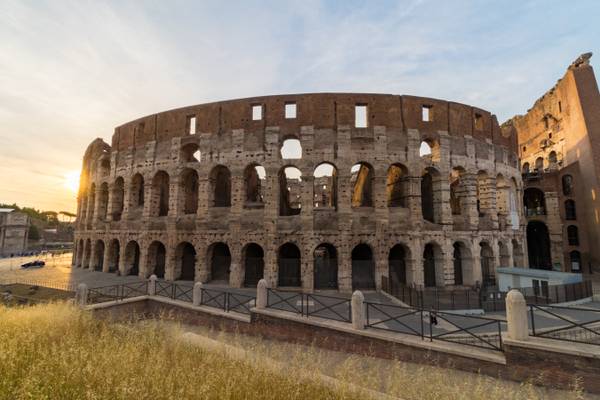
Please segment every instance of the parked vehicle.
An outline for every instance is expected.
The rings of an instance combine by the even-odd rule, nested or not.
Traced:
[[[45,262],[42,260],[33,260],[35,261],[28,262],[21,265],[22,268],[38,267],[42,267],[45,266]]]

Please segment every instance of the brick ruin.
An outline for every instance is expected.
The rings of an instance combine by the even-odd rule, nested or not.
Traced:
[[[382,276],[401,284],[443,288],[493,284],[496,266],[526,266],[528,257],[524,237],[524,217],[520,202],[523,192],[515,130],[500,129],[495,116],[476,107],[429,98],[380,94],[322,94],[270,96],[210,103],[153,114],[117,127],[110,145],[96,138],[84,155],[77,214],[74,266],[124,274],[136,274],[143,278],[153,274],[168,280],[189,280],[227,283],[233,287],[252,286],[263,276],[273,287],[300,287],[305,290],[326,289],[380,289]]]

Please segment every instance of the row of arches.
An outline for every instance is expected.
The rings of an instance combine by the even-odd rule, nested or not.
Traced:
[[[468,215],[471,207],[475,207],[479,216],[496,213],[507,214],[516,210],[515,198],[519,187],[514,178],[508,179],[501,174],[491,177],[484,170],[472,175],[460,167],[454,167],[446,180],[435,167],[426,167],[419,177],[411,177],[406,166],[396,163],[389,166],[385,180],[386,204],[389,208],[409,208],[410,197],[419,197],[423,218],[431,222],[440,223],[441,208],[445,205],[442,193],[445,189],[450,191],[450,207],[453,215]],[[190,215],[198,213],[200,182],[198,171],[192,168],[184,168],[177,178],[178,184],[171,188],[171,178],[166,171],[160,170],[153,177],[147,191],[143,177],[139,172],[132,177],[126,200],[125,181],[119,176],[111,187],[104,181],[97,190],[95,183],[90,186],[89,195],[81,197],[80,218],[92,222],[96,208],[98,220],[107,220],[108,212],[112,221],[120,221],[126,202],[131,210],[143,208],[148,200],[148,216],[153,217],[167,216],[172,212],[170,208],[174,204],[178,214]],[[302,171],[291,165],[280,169],[277,179],[279,216],[300,215],[305,188],[302,182]],[[312,208],[327,208],[337,210],[339,196],[338,170],[333,164],[325,162],[318,165],[313,172]],[[373,167],[367,163],[359,162],[350,169],[350,202],[352,207],[374,207],[374,183],[375,175]],[[254,163],[246,167],[243,174],[244,189],[243,202],[245,208],[264,207],[267,187],[265,167]],[[208,178],[208,202],[210,207],[232,207],[232,176],[230,170],[222,165],[217,165],[211,171]],[[176,202],[169,202],[172,195],[176,195]]]
[[[231,283],[232,262],[239,262],[242,275],[238,283],[253,288],[265,275],[265,252],[259,244],[251,242],[242,247],[240,260],[233,260],[229,246],[223,242],[216,242],[207,247],[206,254],[198,254],[193,244],[186,241],[180,242],[171,253],[161,241],[153,241],[143,250],[136,241],[128,241],[121,254],[120,240],[94,241],[80,239],[76,247],[76,265],[109,272],[119,270],[123,274],[148,276],[154,273],[157,277],[175,280],[204,281],[225,284]],[[460,240],[453,244],[451,259],[453,275],[448,282],[448,270],[441,247],[434,242],[425,243],[421,258],[415,258],[409,247],[401,243],[394,245],[388,252],[386,273],[394,284],[405,285],[419,284],[428,287],[452,285],[473,285],[494,286],[496,261],[491,245],[483,240],[479,245],[478,254],[473,254],[472,249]],[[312,254],[312,288],[317,289],[338,289],[340,276],[338,251],[333,244],[324,242],[315,247]],[[306,274],[303,268],[301,249],[294,243],[288,242],[281,245],[276,252],[276,283],[278,287],[302,287]],[[370,290],[377,287],[376,262],[373,249],[367,243],[359,243],[350,252],[350,273],[352,289]],[[510,259],[508,246],[498,241],[499,259],[500,265],[509,267]],[[515,265],[522,261],[522,250],[517,242],[513,240],[512,244]],[[205,257],[206,275],[198,276],[201,266],[197,257]],[[173,271],[172,275],[166,276],[169,266]],[[145,249],[143,261],[140,254]]]

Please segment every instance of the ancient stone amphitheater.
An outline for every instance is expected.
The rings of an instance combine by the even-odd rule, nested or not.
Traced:
[[[78,204],[74,266],[148,278],[152,273],[164,279],[227,283],[233,287],[254,286],[262,276],[274,287],[349,290],[379,288],[385,276],[398,284],[442,287],[493,285],[497,266],[526,266],[521,206],[522,184],[518,166],[516,137],[500,128],[495,117],[485,110],[457,103],[428,98],[380,94],[323,94],[268,96],[198,105],[149,115],[116,128],[110,146],[98,138],[91,143],[84,156]]]

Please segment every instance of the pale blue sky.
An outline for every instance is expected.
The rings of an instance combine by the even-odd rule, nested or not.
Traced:
[[[594,51],[593,66],[600,57],[600,1],[413,1],[383,2],[331,1],[214,2],[156,1],[1,1],[0,6],[0,202],[12,202],[49,209],[74,209],[74,194],[64,189],[64,175],[80,168],[83,151],[95,136],[109,140],[116,125],[147,114],[186,105],[231,98],[282,93],[334,91],[375,92],[429,96],[477,105],[498,115],[500,123],[514,114],[522,113],[561,77],[569,63],[583,52]]]

